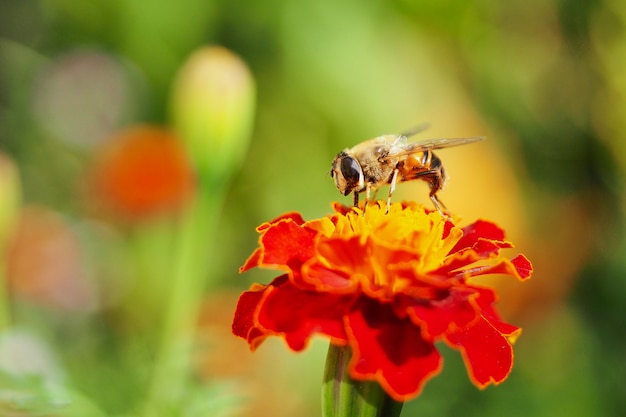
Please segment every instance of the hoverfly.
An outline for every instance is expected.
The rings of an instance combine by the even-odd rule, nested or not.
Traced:
[[[372,190],[376,192],[381,187],[388,184],[387,213],[391,204],[391,198],[397,183],[420,179],[427,182],[430,188],[430,198],[437,210],[445,217],[443,210],[445,206],[437,196],[437,192],[443,188],[447,178],[441,159],[431,151],[476,142],[484,139],[484,137],[442,138],[431,139],[415,142],[407,142],[409,137],[426,129],[429,125],[421,125],[416,128],[403,134],[389,134],[376,137],[344,150],[333,159],[330,174],[334,179],[336,186],[341,193],[346,196],[352,192],[354,196],[354,206],[358,205],[360,192],[365,192],[365,200],[364,212],[370,200]]]

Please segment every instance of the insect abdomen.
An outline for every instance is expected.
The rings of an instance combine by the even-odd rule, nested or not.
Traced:
[[[429,151],[424,151],[422,152],[418,152],[408,155],[399,162],[397,166],[402,179],[406,181],[416,178],[419,174],[421,172],[429,170],[433,154]]]

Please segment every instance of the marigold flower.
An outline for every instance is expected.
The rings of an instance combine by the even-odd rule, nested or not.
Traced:
[[[325,335],[333,345],[350,347],[353,354],[347,371],[354,380],[376,380],[394,400],[405,401],[419,395],[426,381],[441,371],[442,359],[434,344],[440,341],[461,352],[472,382],[481,388],[502,382],[509,375],[513,360],[512,344],[522,329],[503,321],[495,307],[496,295],[493,289],[470,283],[470,277],[488,274],[505,274],[523,280],[530,277],[532,266],[524,254],[508,259],[500,254],[501,249],[512,248],[501,228],[490,222],[481,220],[462,228],[415,203],[394,203],[387,215],[385,202],[368,207],[365,217],[360,210],[334,204],[335,214],[307,222],[297,213],[289,213],[258,227],[260,245],[241,268],[241,273],[257,266],[285,271],[268,285],[254,285],[240,296],[232,327],[233,334],[246,339],[253,351],[270,335],[282,336],[293,351],[303,350],[313,335]]]
[[[139,125],[130,127],[120,132],[109,140],[96,156],[92,171],[92,190],[98,199],[114,212],[123,218],[133,220],[176,210],[185,205],[193,194],[195,183],[194,172],[185,152],[177,137],[165,129],[157,126]]]
[[[89,279],[85,266],[81,243],[76,232],[60,214],[48,208],[27,205],[21,212],[11,241],[8,246],[6,261],[7,284],[13,295],[30,301],[36,304],[56,309],[89,312],[97,308],[97,289]]]

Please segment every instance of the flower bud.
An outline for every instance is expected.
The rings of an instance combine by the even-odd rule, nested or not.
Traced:
[[[204,47],[194,52],[180,70],[174,85],[171,102],[172,123],[175,130],[186,144],[191,158],[202,179],[212,181],[234,170],[245,155],[251,132],[255,107],[255,86],[251,73],[243,61],[227,49],[220,47]]]

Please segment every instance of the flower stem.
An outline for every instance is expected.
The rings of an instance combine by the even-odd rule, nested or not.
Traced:
[[[207,258],[215,231],[222,200],[221,196],[213,198],[202,196],[193,204],[186,216],[182,217],[178,232],[176,250],[172,255],[172,266],[171,287],[169,297],[165,306],[165,316],[161,335],[160,346],[155,359],[153,375],[142,415],[150,416],[161,410],[179,410],[191,382],[191,354],[194,342],[196,322],[203,290],[208,281],[207,270]]]
[[[351,355],[349,347],[337,346],[330,344],[325,368],[322,399],[322,417],[399,417],[403,404],[392,399],[381,387],[376,381],[355,381],[349,375],[347,370]]]
[[[0,333],[8,330],[12,323],[11,317],[9,297],[8,290],[8,283],[6,275],[6,265],[4,261],[0,259]],[[0,249],[0,255],[5,253]]]

